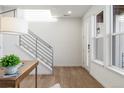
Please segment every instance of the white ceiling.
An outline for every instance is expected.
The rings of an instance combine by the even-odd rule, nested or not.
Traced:
[[[82,15],[86,13],[85,12],[92,6],[88,5],[7,5],[5,6],[1,6],[5,9],[12,9],[16,8],[27,9],[41,9],[46,10],[50,9],[52,14],[52,16],[61,17],[80,17],[84,16]],[[69,16],[63,16],[68,14],[67,13],[68,11],[72,11],[72,14]]]

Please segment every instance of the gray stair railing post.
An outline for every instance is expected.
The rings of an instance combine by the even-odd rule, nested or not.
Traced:
[[[19,35],[19,46],[21,46],[21,35]]]
[[[53,47],[52,49],[52,74],[54,74],[54,58],[53,55],[54,57],[53,51]]]
[[[36,37],[36,60],[38,57],[38,51],[37,48],[38,50],[37,42],[38,44],[37,40],[38,40]]]
[[[122,51],[122,69],[124,66],[124,58],[123,60],[124,56],[124,53]]]

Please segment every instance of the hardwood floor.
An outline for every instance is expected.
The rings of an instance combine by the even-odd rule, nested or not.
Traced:
[[[90,75],[88,73],[86,70],[80,67],[55,67],[54,74],[55,75],[44,75],[38,76],[38,88],[47,88],[52,86],[57,83],[59,83],[60,84],[62,88],[102,88],[103,86]],[[34,86],[34,76],[29,76],[21,83],[21,87],[24,88],[33,88]]]

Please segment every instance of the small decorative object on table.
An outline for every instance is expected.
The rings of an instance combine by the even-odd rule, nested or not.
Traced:
[[[7,55],[1,58],[0,61],[0,66],[5,68],[5,74],[10,74],[8,75],[16,74],[18,71],[18,65],[22,64],[21,63],[20,58],[17,56],[13,54],[9,54],[11,55]]]

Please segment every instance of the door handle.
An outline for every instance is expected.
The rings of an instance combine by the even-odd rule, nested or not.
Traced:
[[[88,49],[90,49],[90,44],[88,44]]]

